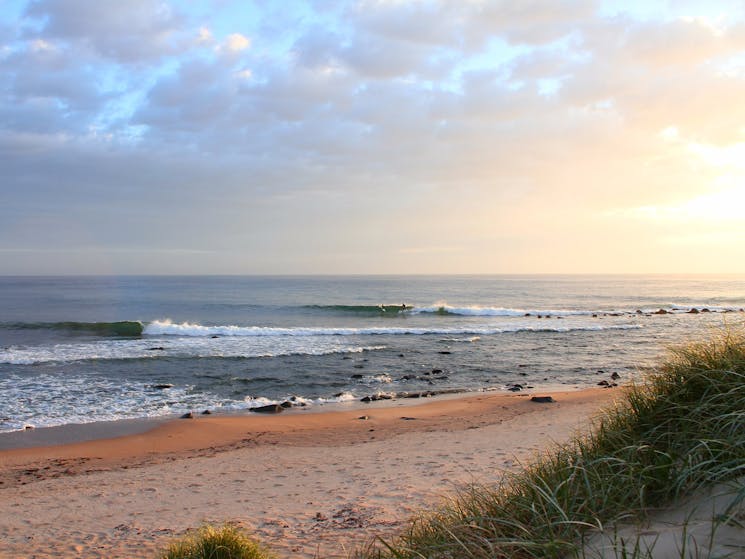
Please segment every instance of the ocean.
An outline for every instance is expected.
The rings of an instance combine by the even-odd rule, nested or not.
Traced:
[[[745,276],[552,276],[144,277],[0,277],[0,433],[36,427],[179,415],[189,411],[234,412],[273,403],[320,407],[332,403],[360,404],[360,399],[399,398],[474,391],[549,392],[631,380],[660,360],[670,345],[707,337],[725,327],[742,328],[745,321]]]

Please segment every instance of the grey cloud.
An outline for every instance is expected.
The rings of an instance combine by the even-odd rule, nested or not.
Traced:
[[[8,79],[8,92],[16,99],[21,100],[39,98],[53,98],[64,104],[66,108],[93,111],[99,109],[103,100],[97,88],[98,76],[94,70],[81,64],[73,64],[70,58],[59,53],[35,53],[26,51],[10,57],[0,64]]]
[[[343,36],[330,30],[318,26],[314,26],[308,30],[300,37],[295,42],[292,50],[296,61],[299,65],[311,68],[322,68],[339,63],[339,53],[343,45],[345,40]]]
[[[190,61],[181,65],[176,73],[165,77],[158,81],[148,93],[147,103],[133,117],[134,124],[145,124],[157,130],[177,130],[195,133],[203,132],[205,128],[220,124],[230,110],[235,87],[231,86],[229,70],[216,65],[199,61]]]
[[[470,15],[469,28],[475,31],[477,35],[487,36],[497,34],[502,35],[512,42],[538,45],[553,42],[572,33],[581,23],[589,21],[595,13],[597,3],[593,0],[578,0],[566,2],[557,2],[549,0],[529,0],[518,2],[507,0],[497,0],[473,4],[474,10]]]
[[[41,33],[46,37],[57,38],[84,44],[102,56],[126,63],[138,62],[178,52],[177,33],[185,22],[168,3],[157,0],[130,0],[123,2],[116,0],[67,0],[63,2],[52,0],[37,0],[28,5],[27,15],[43,21]]]
[[[351,14],[355,27],[366,31],[371,34],[401,42],[420,43],[426,45],[444,46],[449,45],[454,46],[462,41],[465,21],[468,12],[465,3],[443,2],[381,3],[366,3],[362,2]]]

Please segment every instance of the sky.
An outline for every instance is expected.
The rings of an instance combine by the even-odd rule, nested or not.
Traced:
[[[665,1],[415,0],[302,1],[0,0],[0,274],[220,274],[745,273],[745,4],[740,0]]]

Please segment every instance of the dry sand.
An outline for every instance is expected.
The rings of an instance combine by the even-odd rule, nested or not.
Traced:
[[[276,416],[211,416],[172,421],[136,435],[57,446],[0,451],[0,557],[153,558],[168,541],[205,522],[235,522],[253,532],[282,558],[346,557],[348,550],[376,535],[391,535],[411,514],[433,505],[464,483],[497,481],[503,472],[547,449],[553,441],[564,441],[579,429],[588,429],[588,419],[618,394],[615,390],[591,389],[577,392],[553,393],[555,404],[532,403],[526,395],[485,394],[415,403],[398,401],[351,410],[330,412],[296,411]]]
[[[616,559],[620,557],[633,557],[635,549],[641,557],[652,557],[656,559],[707,558],[718,559],[745,559],[745,477],[704,488],[668,507],[658,510],[648,510],[649,516],[645,521],[634,524],[621,524],[607,527],[606,531],[589,539],[583,550],[583,559]]]

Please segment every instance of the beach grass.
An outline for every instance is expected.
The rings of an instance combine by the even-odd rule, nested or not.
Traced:
[[[219,526],[206,525],[182,538],[172,542],[169,546],[161,555],[160,559],[273,559],[274,555],[270,553],[262,546],[235,526],[228,524]]]
[[[745,332],[730,330],[717,334],[709,340],[672,349],[669,358],[642,382],[626,387],[617,404],[597,417],[590,431],[543,454],[519,472],[506,474],[497,486],[474,485],[463,489],[438,510],[417,516],[393,541],[381,541],[357,553],[358,559],[482,559],[555,557],[585,557],[584,543],[595,534],[613,532],[619,523],[640,522],[649,514],[700,488],[745,477]],[[626,547],[619,547],[616,557],[647,557],[651,552],[640,545],[628,552]],[[681,557],[688,557],[684,541]]]

